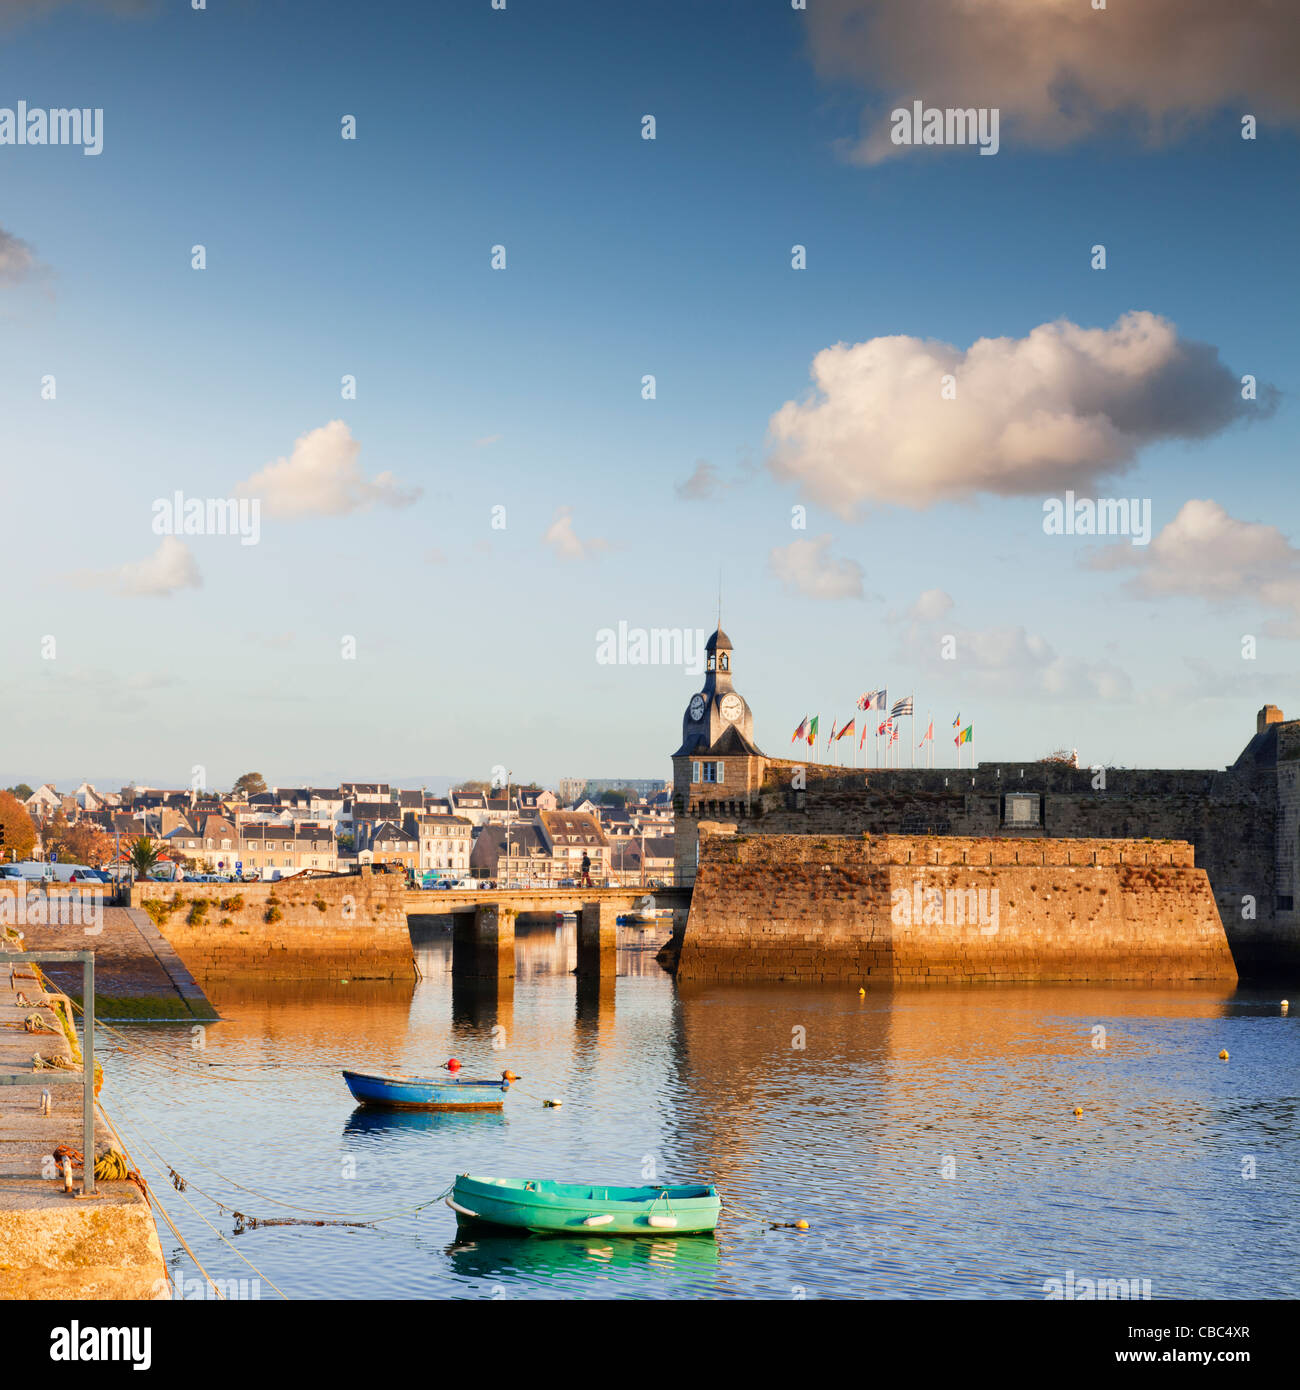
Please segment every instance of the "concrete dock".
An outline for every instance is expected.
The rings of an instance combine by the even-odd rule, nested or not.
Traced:
[[[84,1198],[64,1195],[62,1179],[51,1179],[53,1150],[60,1145],[82,1150],[82,1088],[76,1084],[51,1084],[49,1114],[42,1114],[42,1086],[0,1085],[0,1299],[154,1299],[170,1297],[163,1254],[150,1203],[136,1185],[122,1181],[97,1181],[98,1195]],[[32,1073],[34,1052],[47,1059],[58,1056],[81,1064],[32,966],[11,960],[23,944],[0,931],[0,1074]],[[112,1131],[97,1105],[95,1121],[96,1149],[102,1154]],[[49,1031],[26,1032],[25,1021],[34,1014]],[[81,1172],[74,1169],[74,1189],[81,1190]]]

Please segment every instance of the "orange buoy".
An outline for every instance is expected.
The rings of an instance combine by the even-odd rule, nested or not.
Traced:
[[[1220,1051],[1219,1056],[1220,1060],[1225,1060],[1225,1061],[1229,1059],[1229,1055],[1228,1050],[1224,1049]]]
[[[1084,1113],[1081,1107],[1076,1107],[1073,1112],[1076,1116],[1080,1116]]]
[[[460,1070],[461,1065],[458,1060],[453,1057],[444,1064],[444,1069],[453,1072]]]
[[[501,1075],[503,1080],[508,1082],[512,1082],[521,1079],[512,1071],[507,1069],[502,1071]]]

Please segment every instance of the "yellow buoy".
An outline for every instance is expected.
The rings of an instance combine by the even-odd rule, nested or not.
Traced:
[[[859,992],[859,996],[865,996],[866,991],[864,987],[860,987]]]
[[[1081,1107],[1076,1107],[1073,1112],[1076,1116],[1080,1116],[1084,1113]]]
[[[553,1099],[548,1099],[543,1102],[544,1108],[554,1108],[562,1106],[562,1099],[555,1098]]]
[[[1289,1001],[1285,999],[1281,1001],[1281,1011],[1285,1013],[1289,1010]]]
[[[1219,1058],[1222,1060],[1229,1060],[1229,1055],[1228,1050],[1224,1049],[1219,1052]]]
[[[809,1223],[805,1220],[801,1219],[794,1223],[796,1229],[801,1230],[805,1230],[809,1229]]]

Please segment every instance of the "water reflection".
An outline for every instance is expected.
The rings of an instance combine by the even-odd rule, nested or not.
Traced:
[[[358,1106],[348,1118],[343,1129],[344,1137],[360,1137],[382,1139],[393,1136],[439,1131],[452,1138],[457,1131],[469,1132],[473,1129],[505,1123],[504,1110],[448,1111],[390,1110],[370,1106]]]
[[[284,1203],[341,1216],[382,1216],[375,1229],[258,1229],[254,1254],[268,1277],[298,1297],[601,1296],[905,1296],[1040,1296],[1047,1277],[1150,1277],[1155,1297],[1281,1297],[1300,1293],[1289,1235],[1299,1220],[1296,1074],[1300,1073],[1300,1019],[1281,1016],[1276,996],[1253,990],[994,986],[858,992],[854,986],[675,986],[654,961],[654,934],[620,933],[619,978],[575,977],[575,930],[545,923],[517,930],[517,976],[498,983],[452,979],[449,939],[423,945],[419,982],[267,982],[251,977],[209,983],[223,1021],[207,1027],[201,1052],[187,1028],[135,1027],[105,1039],[105,1102],[129,1142],[137,1134],[207,1192],[258,1216],[285,1214]],[[454,1215],[436,1198],[460,1171],[491,1175],[616,1183],[715,1180],[724,1198],[720,1240],[457,1236]],[[354,1107],[341,1068],[430,1074],[452,1054],[473,1074],[520,1073],[502,1112],[386,1112]],[[217,1277],[248,1275],[193,1212],[169,1205],[196,1254]],[[142,1145],[132,1151],[164,1194],[169,1180]],[[812,1225],[804,1235],[768,1226],[803,1217]],[[1254,1177],[1243,1178],[1242,1155],[1254,1158]]]

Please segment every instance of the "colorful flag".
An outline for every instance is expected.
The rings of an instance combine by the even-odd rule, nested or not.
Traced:
[[[886,734],[891,730],[892,726],[891,720],[888,718],[877,727],[877,736]]]
[[[898,741],[899,730],[897,726],[892,726],[891,733],[889,741],[891,744]]]
[[[973,724],[962,730],[954,740],[954,744],[972,743],[973,728]]]
[[[828,738],[828,746],[835,741],[837,737],[836,730],[837,719],[833,716],[832,729]]]
[[[794,742],[805,736],[808,722],[808,718],[806,715],[797,728],[792,736],[791,742]]]
[[[903,698],[896,702],[890,712],[891,719],[900,717],[913,715],[913,701],[911,696]]]
[[[861,696],[857,703],[857,708],[864,711],[875,709],[884,709],[887,697],[885,690],[875,690]]]
[[[835,742],[847,735],[851,735],[855,730],[855,720],[851,718],[847,725],[844,726],[835,737]]]
[[[807,741],[810,746],[814,745],[818,734],[819,716],[813,716],[807,734]]]
[[[934,736],[934,729],[932,718],[927,728],[917,746],[920,747],[928,740],[933,740]]]
[[[859,749],[862,749],[865,743],[865,739],[869,731],[869,726],[868,722],[864,720],[864,722],[859,741]]]
[[[959,712],[953,722],[953,728],[960,728],[961,721]]]

